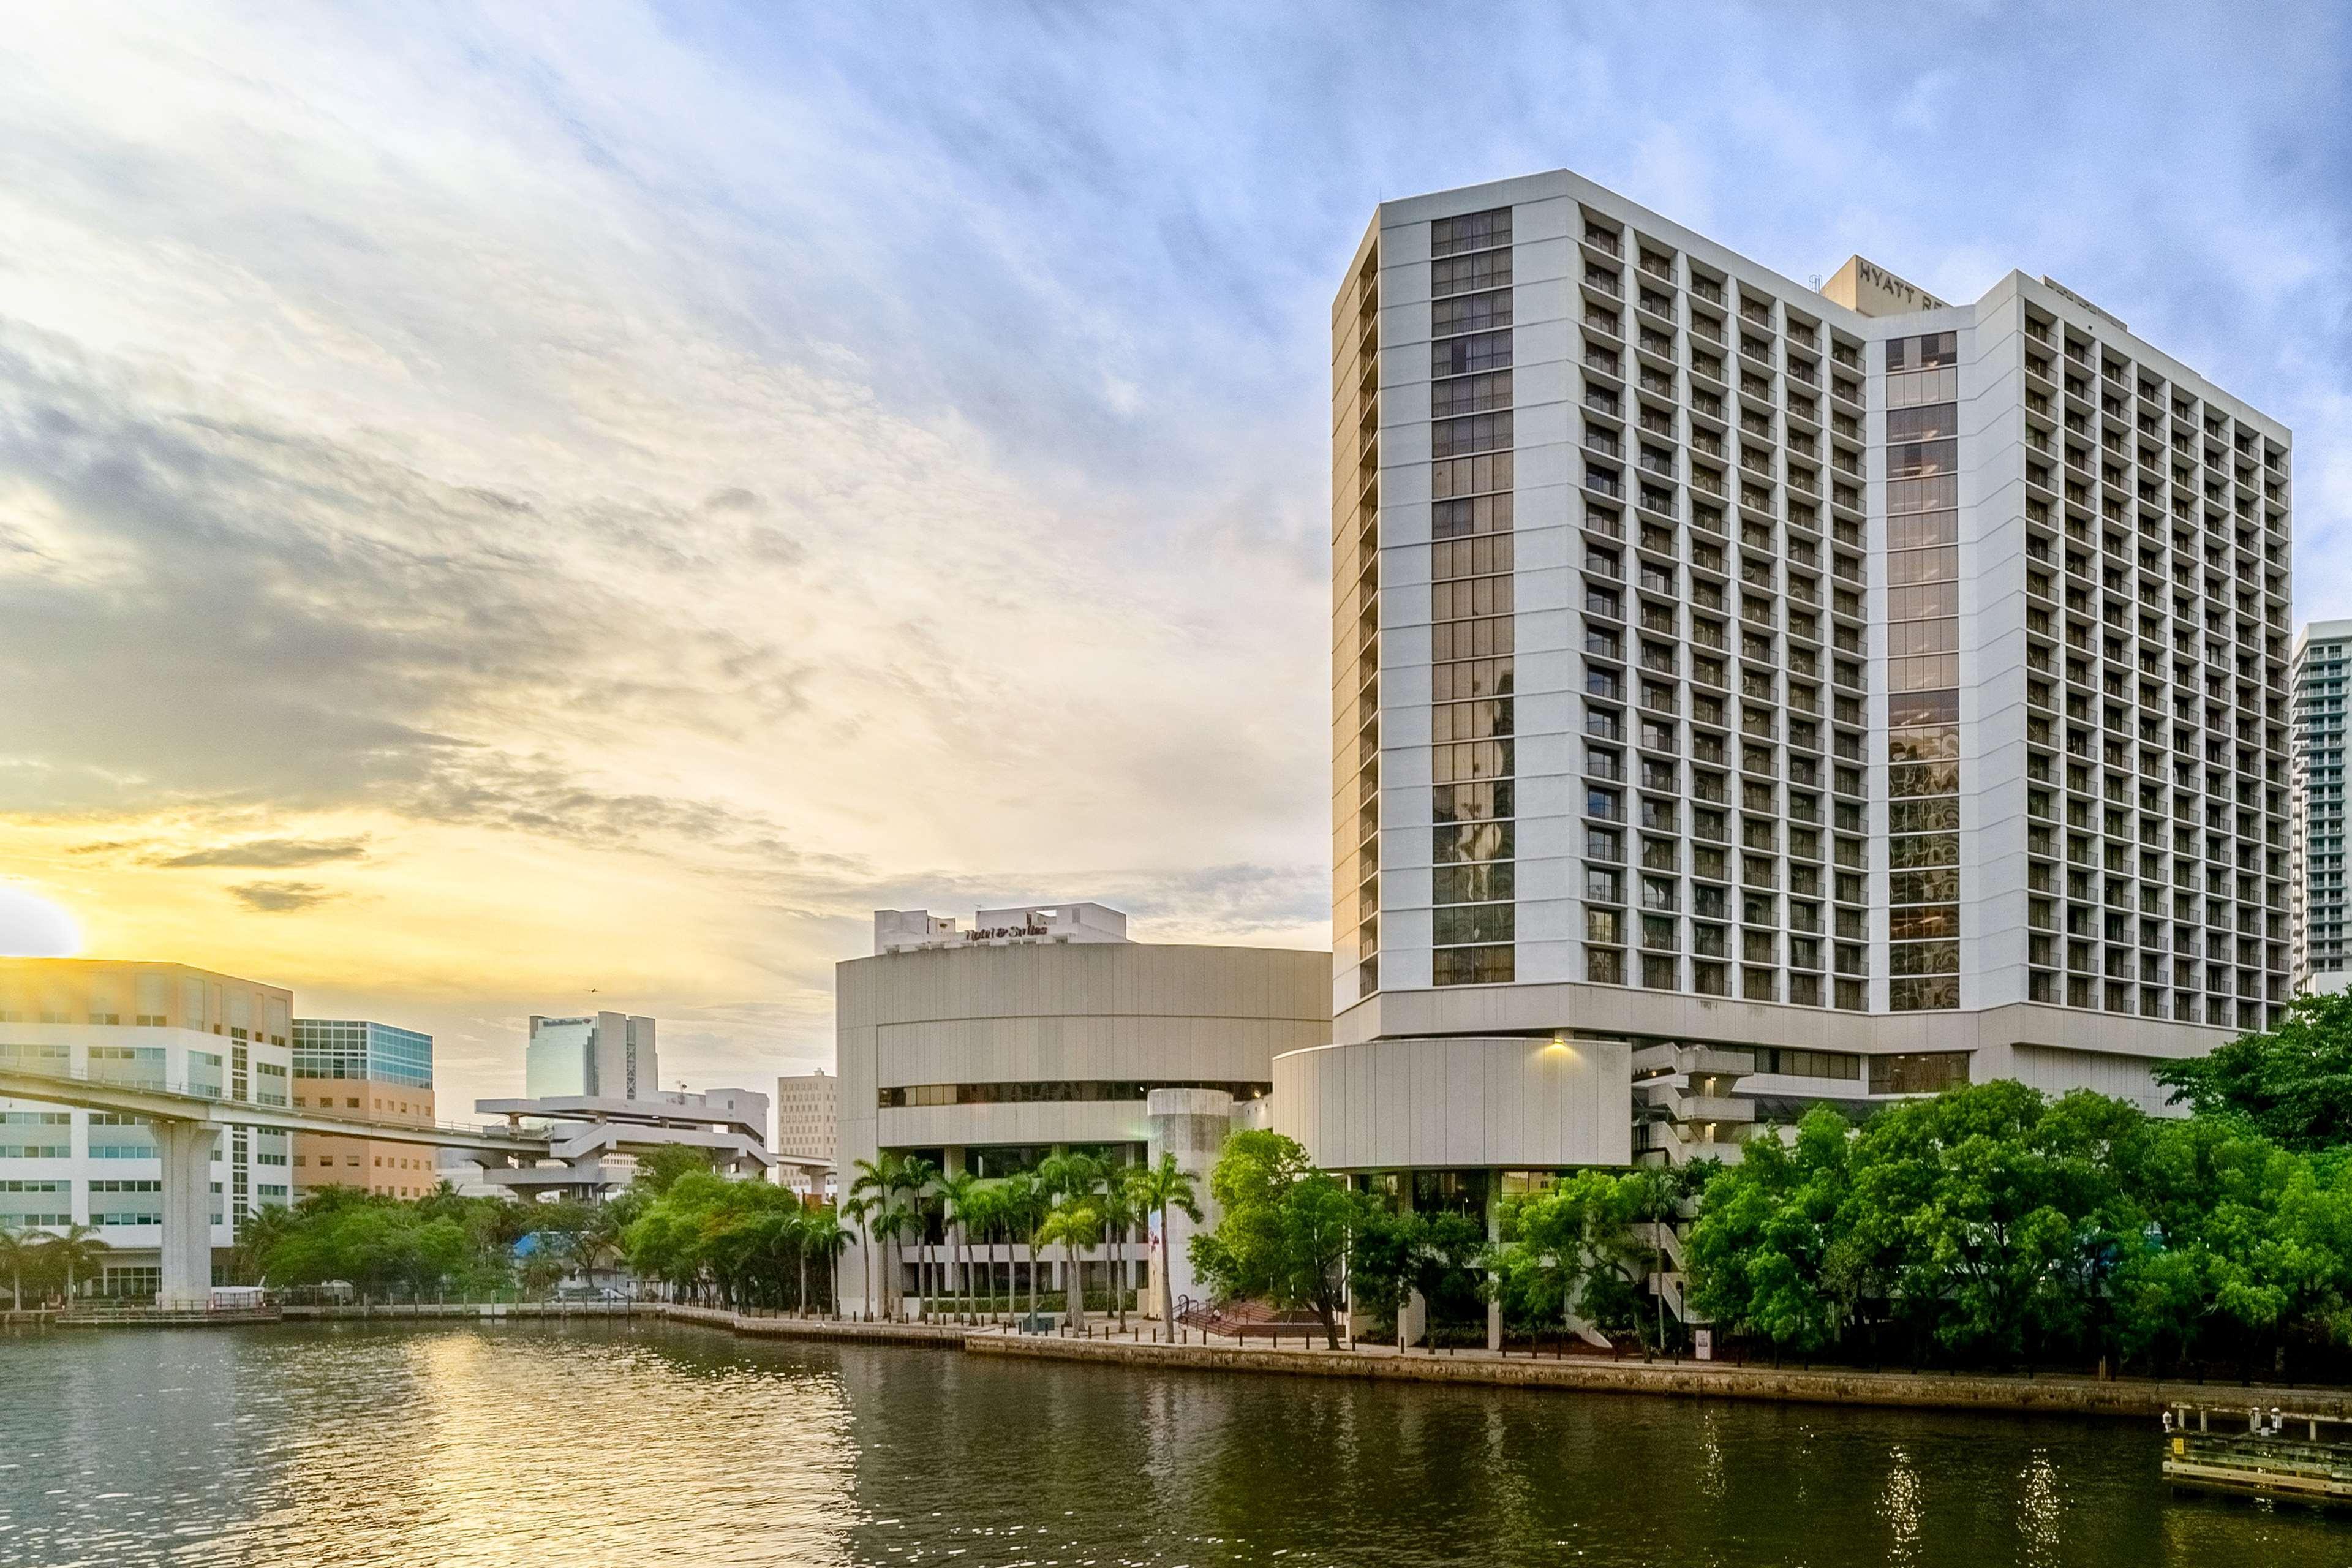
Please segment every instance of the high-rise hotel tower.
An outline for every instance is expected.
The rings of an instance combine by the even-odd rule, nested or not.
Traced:
[[[1689,1117],[1715,1116],[1730,1097],[1856,1100],[2007,1076],[2053,1089],[2084,1084],[2158,1105],[2148,1062],[2198,1052],[2273,1016],[2289,993],[2289,432],[2052,280],[2011,273],[1975,302],[1950,304],[1859,257],[1811,289],[1566,171],[1381,204],[1333,304],[1335,1039],[1343,1044],[1412,1037],[1545,1035],[1631,1040],[1636,1077],[1696,1062],[1725,1069],[1674,1102]]]

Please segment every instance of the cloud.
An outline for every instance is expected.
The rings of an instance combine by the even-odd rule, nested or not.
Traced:
[[[150,863],[167,868],[214,867],[264,868],[287,868],[364,858],[369,853],[364,840],[356,838],[317,840],[270,838],[245,840],[155,858]]]
[[[1704,5],[1670,30],[1639,11],[1503,5],[1471,27],[1422,6],[1224,6],[1071,14],[936,5],[913,30],[856,11],[680,13],[615,0],[547,23],[507,6],[393,13],[31,8],[0,58],[0,226],[12,238],[0,312],[0,839],[85,914],[93,942],[268,969],[344,1011],[417,1018],[446,1033],[454,1086],[510,1059],[520,1016],[594,984],[683,1021],[674,1068],[826,1053],[831,963],[861,949],[871,907],[1092,896],[1128,906],[1141,935],[1318,942],[1328,896],[1328,309],[1335,279],[1379,199],[1567,163],[1800,279],[1858,249],[1958,299],[2014,267],[2059,276],[2297,430],[2298,578],[2306,613],[2352,600],[2352,159],[2340,8],[2283,4],[2258,26],[2180,7],[2054,37],[2034,11],[1989,3],[1918,16],[1897,58],[1867,21]],[[225,921],[210,879],[158,877],[156,864],[268,871],[360,862],[363,844],[369,897],[267,879],[234,890],[251,920]]]
[[[319,884],[302,881],[261,881],[230,886],[228,891],[245,909],[257,913],[273,914],[305,910],[342,896]]]

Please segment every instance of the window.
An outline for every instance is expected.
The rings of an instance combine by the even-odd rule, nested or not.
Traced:
[[[1931,1094],[1969,1083],[1969,1053],[1963,1051],[1880,1055],[1870,1057],[1869,1087],[1873,1094]]]
[[[1443,258],[1465,252],[1508,246],[1512,241],[1512,211],[1507,206],[1432,222],[1430,246],[1433,258]]]

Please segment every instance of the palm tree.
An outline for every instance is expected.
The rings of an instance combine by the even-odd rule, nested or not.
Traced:
[[[1120,1330],[1126,1329],[1128,1286],[1130,1268],[1124,1248],[1129,1233],[1142,1211],[1129,1182],[1133,1169],[1123,1166],[1105,1166],[1102,1173],[1102,1183],[1094,1198],[1102,1218],[1114,1304]]]
[[[270,1204],[254,1208],[237,1224],[231,1263],[241,1283],[266,1284],[265,1272],[268,1255],[278,1244],[300,1227],[292,1210],[282,1204]]]
[[[914,1233],[920,1223],[914,1210],[907,1206],[884,1206],[872,1219],[873,1233],[877,1242],[888,1242],[892,1249],[891,1256],[898,1260],[894,1266],[903,1270],[903,1241],[909,1235]],[[890,1314],[893,1321],[901,1321],[901,1313],[895,1308]]]
[[[1000,1223],[1003,1206],[998,1184],[971,1176],[955,1201],[958,1226],[964,1241],[967,1319],[972,1315],[973,1297],[978,1294],[972,1288],[973,1248],[975,1241],[984,1251],[988,1237]],[[994,1280],[992,1263],[983,1263],[986,1293],[992,1299]]]
[[[898,1190],[905,1192],[913,1222],[905,1229],[912,1237],[916,1250],[918,1316],[928,1321],[933,1293],[928,1240],[929,1211],[926,1201],[940,1176],[940,1166],[928,1159],[915,1156],[903,1158],[898,1170]]]
[[[0,1268],[8,1272],[11,1287],[11,1311],[22,1310],[21,1274],[26,1264],[35,1258],[34,1248],[27,1238],[34,1234],[29,1229],[18,1229],[0,1225]]]
[[[1172,1152],[1164,1151],[1157,1165],[1137,1167],[1126,1173],[1129,1187],[1140,1207],[1158,1217],[1160,1253],[1157,1271],[1162,1331],[1172,1337],[1174,1328],[1171,1273],[1172,1240],[1170,1231],[1170,1210],[1179,1210],[1197,1225],[1202,1217],[1191,1175],[1182,1170]]]
[[[865,1275],[865,1316],[870,1320],[872,1314],[874,1262],[872,1242],[869,1238],[868,1222],[877,1212],[877,1202],[866,1197],[854,1195],[839,1204],[839,1211],[856,1226]]]
[[[92,1227],[76,1223],[50,1235],[38,1249],[43,1259],[63,1269],[68,1302],[75,1294],[77,1275],[86,1275],[97,1269],[110,1247]]]
[[[1007,1231],[1024,1239],[1031,1266],[1028,1294],[1029,1316],[1035,1316],[1040,1244],[1038,1232],[1049,1205],[1045,1191],[1034,1174],[1023,1172],[1007,1179],[998,1191]],[[1008,1262],[1008,1298],[1012,1293],[1012,1268]]]
[[[1099,1243],[1103,1231],[1101,1212],[1088,1197],[1072,1196],[1053,1208],[1041,1227],[1039,1238],[1046,1244],[1059,1239],[1066,1248],[1066,1323],[1081,1332],[1085,1330],[1084,1287],[1080,1251]]]
[[[866,1200],[866,1214],[874,1239],[878,1242],[896,1235],[896,1226],[885,1224],[894,1205],[896,1194],[903,1184],[905,1161],[899,1155],[882,1152],[875,1160],[855,1161],[856,1174],[850,1186],[851,1194]],[[868,1281],[868,1316],[872,1316],[874,1272],[881,1274],[885,1296],[896,1295],[887,1260],[878,1270],[870,1270]]]
[[[943,1222],[955,1226],[955,1235],[950,1237],[950,1258],[961,1278],[949,1293],[958,1298],[960,1304],[969,1302],[971,1280],[969,1259],[970,1208],[974,1197],[983,1189],[981,1179],[967,1170],[940,1177],[937,1185],[942,1206]]]
[[[841,1223],[837,1209],[829,1206],[814,1210],[803,1222],[803,1250],[824,1257],[829,1264],[833,1287],[831,1299],[834,1314],[836,1318],[841,1315],[840,1258],[852,1238],[851,1234]]]
[[[1101,1177],[1101,1167],[1096,1160],[1064,1147],[1040,1163],[1035,1174],[1044,1193],[1044,1206],[1050,1208],[1065,1205],[1091,1194]]]

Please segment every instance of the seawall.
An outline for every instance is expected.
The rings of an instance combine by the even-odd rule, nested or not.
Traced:
[[[1485,1351],[1449,1354],[1397,1353],[1388,1347],[1325,1350],[1070,1340],[985,1332],[967,1337],[967,1353],[1174,1370],[1324,1377],[1884,1407],[2002,1412],[2154,1420],[2167,1408],[2182,1404],[2227,1406],[2236,1402],[2323,1416],[2352,1416],[2352,1391],[2054,1376],[2003,1377],[1684,1363],[1613,1362],[1591,1358],[1507,1357]]]

